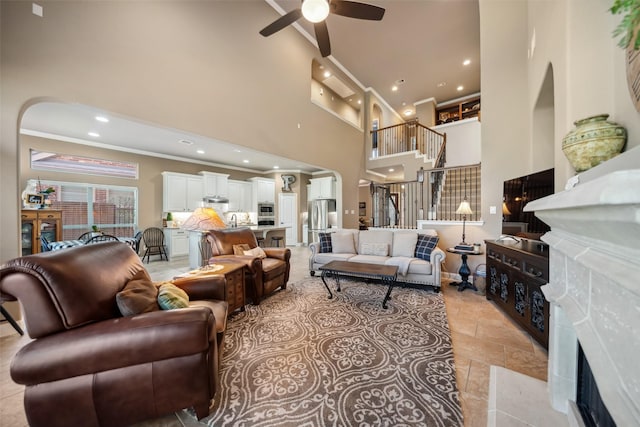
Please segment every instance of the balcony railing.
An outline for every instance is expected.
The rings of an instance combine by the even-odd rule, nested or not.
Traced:
[[[467,199],[474,214],[466,216],[468,221],[478,221],[481,216],[481,200],[480,193],[481,165],[477,164],[468,166],[444,168],[437,168],[424,171],[424,181],[410,181],[380,184],[372,183],[370,187],[372,199],[372,217],[369,225],[376,227],[415,228],[417,220],[462,221],[462,216],[455,213],[462,200]]]
[[[382,129],[371,131],[372,141],[372,145],[371,158],[375,158],[414,151],[418,151],[421,154],[425,155],[427,159],[437,159],[444,155],[444,148],[446,145],[446,134],[435,131],[415,121],[382,128]]]

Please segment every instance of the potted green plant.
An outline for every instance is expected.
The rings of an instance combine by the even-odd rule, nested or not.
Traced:
[[[618,14],[624,14],[622,20],[613,32],[614,37],[622,36],[617,44],[622,48],[627,49],[632,41],[634,41],[633,50],[640,50],[640,37],[637,37],[637,34],[640,29],[640,0],[614,0],[612,7],[610,8],[610,12],[615,15]]]

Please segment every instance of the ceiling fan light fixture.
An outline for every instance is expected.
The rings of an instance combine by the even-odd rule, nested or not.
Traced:
[[[328,1],[324,0],[304,0],[304,1],[301,7],[302,15],[309,21],[313,23],[317,23],[322,21],[328,17],[330,10]]]

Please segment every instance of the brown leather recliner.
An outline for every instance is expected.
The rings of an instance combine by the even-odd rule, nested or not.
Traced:
[[[24,396],[25,411],[30,426],[123,426],[162,416],[184,408],[193,407],[199,419],[206,416],[217,389],[219,358],[226,326],[227,304],[224,300],[222,278],[213,277],[207,282],[199,282],[196,287],[197,297],[207,299],[189,302],[192,307],[165,311],[151,311],[122,318],[115,297],[133,277],[149,277],[138,256],[128,245],[118,242],[108,242],[17,258],[4,264],[0,270],[0,292],[4,298],[20,300],[27,332],[34,340],[24,346],[14,357],[10,370],[13,381],[26,386]]]
[[[263,249],[268,257],[262,258],[246,255],[234,255],[234,245],[247,244],[251,250],[258,246],[255,234],[248,228],[241,227],[216,230],[209,231],[206,238],[210,245],[212,256],[209,261],[210,264],[228,262],[244,263],[246,267],[245,278],[245,294],[252,300],[253,304],[258,305],[262,299],[280,287],[285,290],[289,278],[291,251],[287,248],[268,247]]]

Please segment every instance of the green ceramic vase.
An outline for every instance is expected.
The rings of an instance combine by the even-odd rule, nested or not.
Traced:
[[[567,134],[562,141],[562,150],[577,173],[585,171],[603,162],[612,158],[621,153],[626,142],[627,136],[626,129],[622,126],[606,120],[609,114],[602,114],[585,118],[574,122],[576,128]]]

